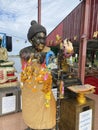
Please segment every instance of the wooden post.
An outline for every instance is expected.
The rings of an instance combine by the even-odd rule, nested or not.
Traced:
[[[38,23],[41,24],[41,0],[38,0]]]
[[[90,9],[90,0],[87,0],[83,2],[86,2],[84,3],[85,7],[84,17],[83,30],[83,35],[81,37],[80,47],[79,56],[79,74],[78,72],[79,77],[84,85],[85,72],[85,68],[86,56],[87,43],[88,33],[89,23]]]

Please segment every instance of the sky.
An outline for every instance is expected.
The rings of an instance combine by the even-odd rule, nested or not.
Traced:
[[[38,0],[0,0],[0,33],[4,33],[8,36],[11,36],[12,38],[12,52],[9,52],[9,55],[15,55],[19,54],[19,51],[23,48],[30,45],[30,44],[27,39],[27,33],[30,26],[30,22],[33,20],[39,21],[38,20]],[[80,2],[80,0],[41,0],[41,23],[47,30],[47,34],[48,34],[65,18]]]

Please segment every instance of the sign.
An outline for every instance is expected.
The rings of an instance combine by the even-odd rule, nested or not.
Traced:
[[[57,101],[57,88],[53,88],[52,91],[56,101]]]
[[[81,112],[79,115],[79,130],[92,130],[92,109],[89,109],[89,110]]]
[[[16,109],[16,96],[14,94],[13,96],[3,97],[2,100],[2,114],[3,114],[15,111]]]

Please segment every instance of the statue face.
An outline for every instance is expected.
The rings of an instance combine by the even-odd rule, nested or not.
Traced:
[[[45,45],[46,39],[46,35],[42,32],[37,33],[32,39],[31,42],[33,46],[34,46],[37,51],[42,51]]]

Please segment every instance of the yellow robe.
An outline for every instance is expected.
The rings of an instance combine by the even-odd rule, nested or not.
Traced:
[[[45,98],[43,92],[41,90],[42,86],[40,85],[38,86],[37,87],[38,91],[36,92],[32,92],[30,88],[29,90],[28,88],[24,86],[24,88],[22,90],[22,110],[23,118],[25,122],[30,128],[35,129],[50,129],[54,127],[56,123],[56,104],[53,94],[51,94],[50,107],[47,108],[45,105]]]
[[[49,105],[50,103],[49,107],[46,107],[45,104],[45,94],[42,90],[43,86],[43,84],[37,84],[36,87],[37,90],[34,93],[30,87],[28,87],[28,83],[24,83],[22,90],[22,113],[24,121],[30,128],[35,129],[53,129],[51,128],[55,127],[56,123],[56,101],[52,92],[51,90],[51,93],[50,99],[49,101]],[[32,79],[33,83],[32,81],[32,87],[34,87],[35,83],[34,84],[35,79],[34,78],[36,77],[33,77]],[[49,49],[48,48],[44,50],[43,50],[44,52]],[[40,68],[40,67],[41,66],[37,67]]]

